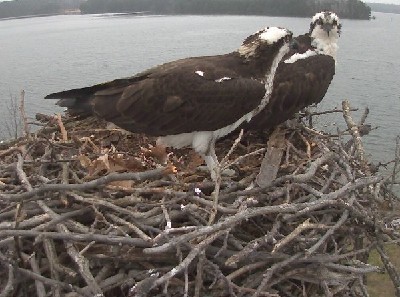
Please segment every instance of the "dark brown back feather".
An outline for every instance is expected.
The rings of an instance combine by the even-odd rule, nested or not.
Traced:
[[[281,62],[278,68],[274,81],[274,86],[271,98],[265,109],[252,119],[248,127],[252,129],[268,129],[277,125],[293,117],[295,113],[299,111],[307,106],[318,103],[322,100],[326,93],[335,73],[335,61],[331,56],[325,55],[315,55],[305,59],[299,60],[294,63],[285,63]]]

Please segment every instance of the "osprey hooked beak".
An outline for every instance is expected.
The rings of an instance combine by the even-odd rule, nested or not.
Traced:
[[[323,25],[321,26],[324,31],[327,32],[327,33],[329,37],[330,32],[333,28],[333,24],[329,23],[323,23],[325,24],[321,24]]]

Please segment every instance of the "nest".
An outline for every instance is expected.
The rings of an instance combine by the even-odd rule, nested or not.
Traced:
[[[1,296],[202,296],[368,296],[364,276],[371,272],[386,270],[399,292],[399,275],[384,251],[384,244],[400,240],[394,209],[397,198],[394,193],[400,153],[397,148],[391,170],[381,170],[368,162],[360,138],[369,131],[364,115],[359,124],[353,122],[347,102],[343,102],[343,110],[329,111],[343,113],[348,129],[333,135],[316,130],[310,125],[315,114],[309,114],[307,124],[297,123],[294,127],[280,126],[272,133],[239,133],[217,143],[218,155],[221,162],[216,182],[210,181],[209,172],[198,169],[203,161],[191,150],[165,150],[153,145],[155,140],[142,135],[126,134],[122,130],[107,128],[105,123],[94,119],[81,120],[41,115],[36,116],[44,127],[38,131],[1,147],[0,188],[0,280]],[[383,262],[383,267],[369,266],[367,257],[372,250],[377,250]]]

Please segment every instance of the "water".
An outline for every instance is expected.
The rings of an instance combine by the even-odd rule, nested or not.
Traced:
[[[184,57],[225,53],[237,49],[245,37],[266,26],[281,26],[289,28],[296,35],[307,32],[310,20],[306,18],[266,17],[256,16],[126,16],[98,15],[70,15],[0,21],[0,123],[3,128],[10,115],[5,106],[11,96],[18,97],[21,89],[26,90],[26,108],[30,117],[39,112],[51,114],[62,111],[50,101],[41,99],[48,93],[76,87],[81,87],[121,77],[128,76],[160,63]],[[349,99],[352,106],[362,109],[368,106],[371,110],[368,122],[380,127],[365,138],[367,148],[372,154],[373,159],[387,161],[392,159],[396,135],[400,134],[400,66],[399,50],[400,46],[400,15],[376,13],[377,19],[373,21],[363,21],[343,20],[343,29],[338,56],[337,73],[328,92],[319,109],[333,108],[341,105],[342,99]],[[335,119],[330,119],[325,124],[333,128]],[[4,128],[0,135],[6,137]]]

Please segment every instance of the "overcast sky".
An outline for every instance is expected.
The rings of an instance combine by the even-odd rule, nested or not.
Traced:
[[[364,1],[362,2],[378,3],[382,3],[395,4],[400,5],[400,0],[367,0],[369,1]]]
[[[400,5],[400,0],[367,0],[362,2],[380,3],[396,4]],[[0,0],[0,2],[5,1],[12,1],[10,0]]]

